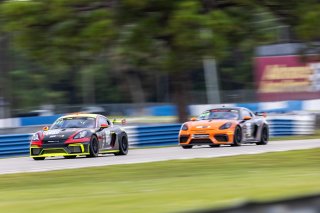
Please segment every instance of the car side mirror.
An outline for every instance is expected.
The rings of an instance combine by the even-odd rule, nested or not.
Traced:
[[[192,121],[196,121],[197,119],[194,117],[193,116],[190,120]]]
[[[109,127],[109,125],[107,124],[101,124],[100,127],[100,129],[104,129]]]
[[[250,116],[244,116],[243,120],[251,120],[253,118]]]
[[[48,125],[47,127],[46,125],[44,128],[43,126],[43,131],[48,131],[49,129]]]

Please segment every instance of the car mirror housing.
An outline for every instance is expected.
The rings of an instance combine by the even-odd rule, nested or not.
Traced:
[[[48,125],[47,127],[46,125],[44,128],[43,126],[43,131],[48,131],[49,129]]]
[[[190,120],[192,121],[196,121],[197,119],[194,117],[193,116]]]
[[[109,125],[107,124],[101,124],[100,127],[100,129],[108,128]]]
[[[243,120],[251,120],[253,118],[250,116],[244,116]]]

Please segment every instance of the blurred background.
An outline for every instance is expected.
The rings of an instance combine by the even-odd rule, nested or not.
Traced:
[[[220,106],[242,106],[257,112],[267,112],[272,140],[288,140],[282,136],[291,136],[304,141],[309,138],[320,139],[320,0],[291,1],[275,0],[20,0],[0,0],[0,158],[6,157],[29,156],[30,138],[32,133],[53,122],[62,114],[76,112],[100,113],[111,118],[127,118],[127,130],[131,147],[162,146],[177,146],[177,136],[182,123],[205,110]],[[271,153],[264,155],[244,155],[232,158],[218,158],[190,161],[182,160],[151,164],[126,165],[104,169],[87,168],[77,172],[73,170],[47,173],[23,174],[15,176],[1,176],[0,187],[6,195],[1,197],[0,208],[15,212],[29,212],[55,212],[59,205],[59,212],[102,212],[107,207],[115,212],[144,212],[155,212],[188,209],[198,209],[203,203],[219,205],[253,199],[275,199],[296,195],[319,193],[319,148],[302,151]],[[293,209],[273,208],[268,211],[253,210],[248,212],[319,212],[319,194],[314,202],[294,201],[288,202]],[[301,202],[307,209],[296,210]],[[308,209],[312,202],[315,211]],[[137,203],[131,208],[126,204]],[[24,165],[11,164],[17,167]]]
[[[81,111],[123,116],[160,115],[177,116],[177,120],[181,122],[199,112],[189,107],[195,105],[256,103],[246,106],[254,110],[272,110],[270,103],[276,101],[320,99],[320,80],[319,35],[320,1],[313,0],[285,2],[278,0],[259,1],[249,0],[188,0],[184,1],[162,0],[103,0],[43,0],[39,1],[31,0],[1,0],[0,8],[0,118],[35,116],[44,116]],[[276,102],[282,111],[305,110],[317,111],[319,102],[307,103],[295,102],[294,108],[283,108],[284,102]],[[257,107],[258,103],[270,102],[266,107]]]

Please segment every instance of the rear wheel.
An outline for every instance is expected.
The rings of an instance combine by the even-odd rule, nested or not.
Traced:
[[[232,146],[241,146],[242,138],[242,131],[240,127],[238,125],[235,129],[234,135],[233,142]]]
[[[98,140],[96,136],[92,136],[91,140],[90,141],[89,150],[90,154],[86,156],[89,157],[97,157],[99,153],[99,144]]]
[[[44,157],[33,157],[34,160],[44,160],[46,158]]]
[[[183,145],[182,148],[185,149],[190,149],[194,146],[190,145]]]
[[[128,145],[128,140],[126,135],[122,135],[119,140],[119,152],[115,153],[115,155],[127,155],[128,151],[129,143]]]
[[[72,155],[74,156],[64,156],[65,159],[72,159],[76,158],[76,155]]]
[[[267,127],[265,125],[262,130],[260,142],[255,143],[258,145],[266,145],[268,142],[269,136],[269,132]]]

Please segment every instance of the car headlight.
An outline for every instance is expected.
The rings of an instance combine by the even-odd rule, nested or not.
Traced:
[[[227,129],[231,127],[232,125],[232,123],[230,122],[228,122],[219,127],[220,130]]]
[[[88,131],[84,130],[82,131],[81,131],[74,136],[74,139],[79,139],[84,138],[88,135]]]
[[[40,134],[36,133],[32,135],[31,140],[34,141],[39,141],[40,140],[39,135]]]
[[[181,130],[188,130],[188,125],[187,124],[183,124],[181,128]]]

